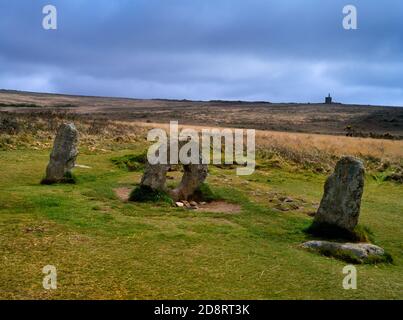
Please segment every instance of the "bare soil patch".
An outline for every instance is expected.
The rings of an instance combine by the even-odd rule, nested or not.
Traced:
[[[132,190],[132,188],[126,187],[122,187],[118,188],[115,188],[114,191],[118,198],[123,201],[128,201],[130,194]]]

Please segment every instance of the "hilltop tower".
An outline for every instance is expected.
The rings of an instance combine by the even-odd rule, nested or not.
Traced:
[[[332,104],[332,98],[330,94],[329,92],[329,94],[325,99],[325,104]]]

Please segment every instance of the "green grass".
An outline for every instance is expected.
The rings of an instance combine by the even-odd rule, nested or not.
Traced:
[[[368,227],[373,233],[374,241],[393,256],[394,264],[358,265],[358,290],[344,290],[342,284],[345,262],[311,253],[299,248],[299,244],[312,238],[303,231],[312,224],[312,218],[300,210],[281,212],[275,210],[268,199],[268,193],[275,191],[295,198],[301,198],[308,203],[320,201],[326,176],[303,171],[289,171],[285,169],[265,168],[248,177],[236,177],[233,170],[213,168],[207,182],[213,196],[239,205],[243,208],[239,214],[221,213],[203,213],[176,208],[164,202],[129,203],[119,200],[113,189],[121,187],[135,188],[141,177],[141,172],[123,170],[112,163],[111,158],[123,157],[128,154],[140,154],[141,150],[124,150],[94,154],[86,151],[80,154],[78,163],[92,167],[75,169],[76,184],[40,185],[40,181],[45,171],[49,156],[49,152],[28,150],[0,151],[0,298],[7,299],[402,299],[402,216],[403,208],[402,185],[367,179],[363,199],[360,225]],[[42,288],[42,267],[50,264],[56,266],[58,271],[58,290],[48,292]]]
[[[146,152],[144,152],[140,154],[130,154],[122,156],[114,157],[111,160],[112,163],[118,167],[125,170],[130,171],[140,171],[144,169],[144,163],[145,165],[147,159],[147,155]]]

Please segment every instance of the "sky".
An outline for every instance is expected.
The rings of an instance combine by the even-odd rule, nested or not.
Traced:
[[[10,89],[42,92],[139,98],[158,98],[204,100],[237,100],[283,102],[321,102],[329,92],[337,102],[348,103],[403,106],[403,0],[141,0],[34,0],[0,0],[0,89]],[[57,30],[46,30],[42,27],[43,7],[52,3],[57,9]],[[356,6],[358,30],[343,29],[343,7],[349,4]]]

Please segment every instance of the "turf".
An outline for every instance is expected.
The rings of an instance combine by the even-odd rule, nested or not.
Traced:
[[[394,264],[358,265],[358,290],[344,290],[342,285],[345,262],[301,250],[297,245],[311,238],[304,231],[312,222],[312,218],[300,210],[282,212],[274,209],[268,199],[268,194],[274,191],[286,194],[291,197],[304,199],[307,203],[320,201],[325,175],[285,169],[265,168],[248,177],[236,177],[233,170],[213,168],[207,182],[215,196],[243,206],[241,213],[202,213],[176,208],[165,202],[151,203],[123,202],[114,194],[114,189],[122,186],[135,187],[141,176],[141,171],[130,172],[113,164],[111,160],[133,153],[132,149],[107,152],[85,152],[79,155],[79,163],[92,167],[75,169],[76,184],[40,185],[50,152],[37,150],[0,151],[0,299],[346,299],[402,299],[403,259],[401,243],[403,234],[402,227],[403,198],[401,185],[367,178],[362,207],[360,225],[372,230],[375,243],[385,248],[393,256]],[[52,292],[42,288],[42,268],[46,265],[55,265],[58,272],[58,288]]]

